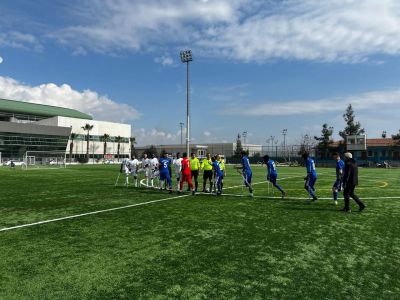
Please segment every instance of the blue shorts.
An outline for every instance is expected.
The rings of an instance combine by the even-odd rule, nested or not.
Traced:
[[[278,178],[277,174],[271,174],[269,177],[269,181],[273,184],[275,185],[277,181],[277,176]]]
[[[315,184],[317,180],[317,177],[315,176],[309,176],[306,181],[305,183],[305,187],[307,188],[309,187],[313,189]]]
[[[245,183],[246,182],[249,184],[251,184],[252,178],[252,173],[250,172],[244,172]]]
[[[160,181],[162,181],[167,180],[168,182],[172,180],[171,179],[169,172],[160,172]]]
[[[343,190],[342,189],[342,180],[340,179],[338,179],[334,182],[333,187],[334,188],[335,188],[339,191]]]

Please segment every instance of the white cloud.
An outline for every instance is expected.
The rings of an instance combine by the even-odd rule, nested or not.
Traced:
[[[105,52],[113,52],[126,49],[131,50],[151,50],[156,45],[162,45],[166,42],[190,43],[199,33],[196,26],[212,26],[216,22],[229,22],[237,15],[235,10],[242,1],[236,0],[205,1],[179,0],[161,1],[163,0],[131,1],[124,0],[108,1],[90,0],[76,6],[74,11],[84,23],[69,26],[48,36],[56,39],[64,44],[72,44],[92,51]]]
[[[245,110],[235,107],[229,107],[222,113],[229,115],[265,116],[279,116],[302,115],[312,115],[332,112],[343,111],[346,106],[351,103],[356,110],[364,110],[373,112],[377,109],[381,110],[400,111],[400,89],[396,89],[394,90],[388,90],[368,92],[359,95],[349,96],[341,98],[331,98],[315,100],[293,101],[283,102],[279,101],[254,104],[247,103]]]
[[[71,45],[80,53],[91,51],[111,53],[126,50],[153,51],[162,49],[176,52],[178,48],[189,45],[194,49],[196,55],[226,57],[237,60],[262,62],[277,59],[291,59],[327,62],[362,62],[377,54],[400,55],[400,2],[396,0],[336,0],[330,1],[298,0],[276,1],[225,0],[215,1],[193,0],[179,0],[163,1],[159,0],[135,1],[120,0],[112,1],[87,0],[84,5],[76,6],[74,10],[81,20],[49,35],[66,45]]]
[[[67,84],[58,85],[51,83],[43,84],[36,86],[27,85],[11,78],[0,76],[0,98],[30,102],[70,108],[75,109],[93,115],[96,119],[120,122],[129,122],[138,119],[141,115],[136,109],[129,105],[116,102],[91,90],[78,91],[73,89]]]
[[[174,64],[174,61],[172,57],[171,56],[163,55],[165,56],[157,57],[154,59],[155,62],[160,64],[164,66],[172,66],[177,64]]]
[[[208,131],[206,131],[202,134],[206,137],[210,137],[211,135],[212,134]]]
[[[175,144],[180,143],[180,131],[173,133],[165,132],[165,131],[154,128],[147,130],[144,128],[137,128],[139,129],[134,128],[132,133],[136,138],[137,143],[141,146],[150,145],[171,144]],[[185,128],[183,131],[185,135]]]
[[[27,49],[32,49],[36,51],[40,51],[44,48],[40,42],[37,37],[31,34],[23,33],[16,31],[12,31],[10,32],[1,32],[0,35],[0,47],[6,47],[22,49],[29,50]]]
[[[3,59],[0,55],[0,64],[3,63]]]

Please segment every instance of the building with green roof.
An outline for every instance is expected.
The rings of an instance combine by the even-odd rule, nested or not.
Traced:
[[[6,99],[0,99],[0,161],[15,160],[27,160],[28,156],[33,158],[34,163],[48,162],[55,153],[64,153],[64,161],[86,161],[88,156],[90,161],[100,161],[105,159],[118,160],[129,157],[130,147],[131,125],[118,123],[94,120],[90,115],[73,109]],[[87,142],[88,132],[83,129],[87,123],[93,127],[89,132],[89,153],[87,153]],[[40,158],[41,154],[48,157]]]

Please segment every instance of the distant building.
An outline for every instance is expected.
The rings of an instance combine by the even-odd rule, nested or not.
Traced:
[[[128,157],[130,153],[130,147],[131,125],[93,120],[92,116],[72,109],[51,106],[10,100],[0,99],[0,157],[2,161],[9,159],[22,160],[27,152],[48,152],[52,151],[65,152],[68,160],[71,140],[70,139],[71,133],[75,133],[74,145],[72,153],[72,161],[86,157],[87,148],[86,133],[82,128],[86,124],[94,125],[90,133],[90,143],[89,156],[90,160],[102,159],[104,150],[103,143],[100,138],[105,134],[110,134],[110,140],[107,144],[106,155],[108,159],[116,158],[118,149],[117,136],[121,137],[120,146],[120,158]]]
[[[209,153],[213,155],[218,154],[222,155],[225,157],[232,157],[236,149],[236,143],[204,143],[198,144],[194,143],[190,145],[190,152],[195,154],[199,157],[205,157],[206,154]],[[186,152],[186,144],[174,144],[170,145],[153,145],[159,154],[163,151],[174,154],[178,152],[181,153]],[[249,156],[261,155],[262,149],[262,145],[250,144],[243,144],[242,146],[244,150],[249,150]],[[139,156],[142,156],[145,151],[151,146],[149,145],[145,146],[136,147],[136,151]]]

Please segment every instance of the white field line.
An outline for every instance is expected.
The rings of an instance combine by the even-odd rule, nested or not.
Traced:
[[[182,195],[178,196],[165,198],[146,202],[117,207],[90,212],[74,215],[63,217],[41,221],[9,227],[0,229],[0,232],[8,231],[17,229],[22,228],[35,226],[50,223],[55,222],[82,217],[92,215],[109,212],[119,210],[140,206],[142,206],[155,203],[162,202],[170,200],[182,198],[190,196],[190,194],[185,194],[187,195]],[[233,186],[225,189],[230,189],[240,187],[243,185],[237,185],[239,186]],[[265,181],[259,182],[253,185],[265,183]]]
[[[155,200],[123,206],[112,208],[95,211],[74,215],[41,221],[9,227],[0,229],[0,233],[1,232],[9,231],[21,228],[29,227],[66,220],[78,218],[86,216],[115,211],[134,207],[147,205],[166,201],[176,199],[178,199],[190,196],[190,194],[183,195]],[[368,200],[379,199],[400,199],[400,197],[367,197],[369,198],[362,198]],[[261,198],[280,199],[281,197],[258,196],[254,196],[254,198]],[[243,197],[242,195],[226,194],[222,194],[225,196]],[[289,179],[293,178],[302,177],[304,176],[295,176],[278,179],[281,180]],[[228,187],[223,190],[226,190],[240,187],[243,185],[238,185],[236,186]],[[296,200],[302,198],[290,197],[285,197],[285,199],[291,199]],[[262,184],[268,181],[263,181],[252,184],[257,185]],[[331,198],[318,198],[324,200],[331,200]]]
[[[382,196],[384,197],[361,197],[362,200],[367,200],[386,199],[400,199],[400,196],[386,196],[388,197]],[[282,199],[282,197],[278,196],[267,196],[269,195],[261,196],[256,196],[256,195],[252,197],[254,198],[271,199]],[[286,197],[282,200],[287,200],[285,199],[292,200],[305,200],[305,198],[303,197]],[[238,194],[229,194],[223,193],[222,196],[233,197],[243,197],[242,195]],[[331,200],[333,201],[332,197],[319,197],[318,200]]]

